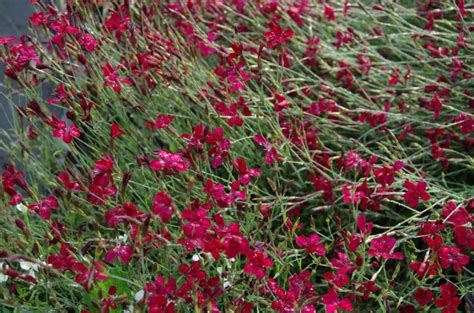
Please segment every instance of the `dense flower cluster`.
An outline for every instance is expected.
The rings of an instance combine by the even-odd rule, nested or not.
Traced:
[[[2,205],[0,260],[0,304],[14,309],[93,312],[289,312],[395,311],[404,312],[473,310],[474,196],[473,192],[474,104],[471,30],[474,7],[461,0],[396,2],[300,0],[113,1],[71,0],[58,7],[47,1],[31,0],[37,10],[30,18],[31,35],[0,37],[0,55],[10,87],[26,96],[27,102],[18,104],[9,144],[4,144],[13,161],[2,171]],[[44,95],[42,85],[53,85],[53,95]]]

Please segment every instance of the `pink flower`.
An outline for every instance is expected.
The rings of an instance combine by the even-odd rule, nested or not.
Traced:
[[[384,234],[384,235],[378,238],[372,240],[370,244],[370,248],[367,253],[372,256],[381,257],[386,260],[392,259],[401,260],[405,257],[403,255],[401,252],[397,252],[393,253],[391,252],[396,243],[397,240]]]

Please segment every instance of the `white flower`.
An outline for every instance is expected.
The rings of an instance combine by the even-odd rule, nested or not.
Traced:
[[[21,212],[23,212],[21,213],[27,212],[28,209],[24,204],[20,203],[16,205],[16,209]]]
[[[143,289],[139,291],[135,294],[134,298],[136,302],[139,302],[144,298],[145,292]]]
[[[0,274],[0,283],[6,282],[8,280],[8,276],[1,273]]]
[[[118,237],[119,242],[120,241],[125,243],[128,242],[128,238],[127,234],[125,234]]]
[[[32,270],[33,271],[38,271],[38,264],[26,261],[20,261],[19,263],[21,268],[26,271]]]

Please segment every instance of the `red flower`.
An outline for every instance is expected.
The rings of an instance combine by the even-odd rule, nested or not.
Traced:
[[[377,292],[377,288],[375,282],[370,280],[361,284],[357,289],[357,291],[364,293],[362,297],[358,296],[356,296],[356,301],[362,301],[367,302],[371,293],[375,293],[374,294]]]
[[[460,248],[456,247],[442,247],[439,251],[439,258],[441,267],[445,269],[449,268],[452,264],[454,270],[457,272],[462,272],[465,265],[469,264],[469,257],[460,253]]]
[[[49,104],[57,104],[66,101],[69,96],[68,95],[68,91],[63,83],[60,83],[56,88],[54,94],[57,98],[50,99],[46,102]]]
[[[65,48],[65,42],[68,35],[78,36],[80,33],[79,28],[70,25],[69,18],[69,14],[64,14],[59,18],[53,21],[49,26],[51,30],[56,31],[51,40],[53,43],[61,48]]]
[[[332,7],[329,5],[325,4],[324,7],[324,14],[326,18],[328,21],[332,21],[335,20],[335,13],[333,7]]]
[[[281,112],[282,110],[291,106],[291,104],[286,98],[284,95],[276,93],[274,93],[274,97],[275,97],[273,110],[276,112]]]
[[[290,41],[292,38],[294,34],[293,30],[289,29],[283,30],[280,25],[276,24],[274,24],[270,31],[265,32],[264,36],[267,41],[267,47],[271,49],[275,49],[277,46],[285,43]]]
[[[81,188],[78,182],[76,181],[72,181],[70,177],[67,172],[62,172],[58,174],[57,179],[65,189],[69,192],[71,192],[75,190],[81,190]]]
[[[60,250],[59,254],[55,255],[49,255],[47,259],[47,263],[51,265],[52,267],[56,269],[60,269],[64,270],[71,269],[74,265],[78,263],[77,260],[71,255],[76,251],[66,243],[61,243]]]
[[[342,288],[349,283],[350,283],[350,279],[348,275],[346,275],[346,273],[345,269],[339,269],[337,273],[336,274],[329,272],[327,272],[323,274],[323,278],[328,281],[330,285],[333,285],[339,288]]]
[[[31,16],[30,15],[29,20],[33,25],[38,26],[45,24],[47,20],[48,16],[49,15],[46,15],[42,12],[36,12]]]
[[[317,175],[319,176],[310,176],[310,179],[314,186],[316,191],[322,191],[322,196],[324,200],[325,201],[330,204],[334,203],[333,189],[332,184],[330,180],[325,178],[325,176],[321,174]]]
[[[372,222],[368,222],[367,224],[366,217],[363,215],[359,215],[356,220],[356,223],[358,228],[361,233],[361,234],[366,235],[372,232],[373,224]]]
[[[430,195],[426,192],[427,183],[423,181],[417,182],[416,184],[408,180],[404,183],[405,188],[409,190],[405,192],[404,197],[405,202],[411,207],[414,208],[418,205],[420,198],[424,201],[428,201],[430,199]]]
[[[51,209],[55,209],[59,208],[59,205],[56,198],[54,196],[50,196],[45,199],[31,205],[28,208],[38,213],[41,218],[47,220],[50,218],[51,214]]]
[[[13,36],[0,37],[0,45],[4,45],[4,46],[8,45],[15,40],[16,36],[12,35]]]
[[[207,210],[206,204],[202,204],[196,200],[191,204],[189,208],[182,210],[181,215],[183,220],[189,222],[182,226],[183,231],[184,235],[192,239],[195,239],[203,237],[206,235],[206,231],[211,227],[211,221],[207,217]],[[209,204],[207,206],[210,206],[210,202]]]
[[[66,123],[66,122],[60,120],[54,115],[53,114],[50,120],[46,120],[45,122],[54,129],[53,132],[53,136],[57,138],[62,138],[62,140],[66,143],[71,143],[74,137],[79,137],[80,135],[80,131],[75,125],[71,124],[68,130]]]
[[[454,202],[451,201],[447,203],[446,204],[442,211],[443,216],[445,217],[447,222],[450,223],[450,226],[461,226],[467,224],[471,221],[471,217],[469,213],[465,208],[461,206],[457,206]]]
[[[459,10],[461,16],[467,16],[468,12],[465,7],[465,0],[457,0],[456,3],[457,1],[457,6]]]
[[[428,276],[432,276],[436,275],[437,269],[438,268],[436,264],[437,263],[434,263],[430,265],[430,262],[426,261],[424,262],[412,262],[409,266],[412,270],[416,272],[417,275],[421,278],[422,278],[426,275]]]
[[[458,298],[456,296],[458,292],[457,288],[452,284],[448,283],[447,283],[440,286],[441,292],[441,297],[436,299],[435,300],[435,304],[440,308],[442,308],[442,313],[455,313],[457,312],[457,308],[461,302],[462,301]]]
[[[107,223],[111,227],[116,228],[119,223],[125,223],[134,218],[139,220],[143,220],[146,216],[143,212],[139,212],[135,204],[130,202],[125,202],[122,207],[117,207],[112,209],[105,212],[104,217]]]
[[[311,234],[311,235],[307,237],[303,236],[297,236],[296,241],[297,246],[304,249],[309,253],[315,253],[320,256],[324,256],[325,254],[325,249],[323,244],[319,244],[320,238],[317,234]]]
[[[114,122],[111,126],[110,131],[110,136],[112,139],[117,138],[118,138],[124,135],[124,133],[121,129],[119,124],[115,123]]]
[[[258,279],[262,279],[265,275],[265,268],[271,267],[273,263],[271,259],[266,256],[266,254],[260,251],[250,251],[246,254],[248,263],[244,267],[244,272],[254,276]]]
[[[404,258],[403,254],[400,252],[391,252],[396,243],[397,240],[384,234],[384,235],[378,238],[372,240],[370,244],[370,248],[367,253],[372,256],[381,257],[386,260],[392,259],[401,260]]]
[[[159,215],[162,221],[165,223],[170,220],[171,217],[173,213],[173,205],[172,200],[166,192],[162,191],[160,192],[159,192],[154,196],[152,206],[152,210],[153,214]]]
[[[418,288],[414,294],[413,295],[413,296],[420,306],[422,307],[433,302],[434,300],[434,292],[430,290],[426,289]]]
[[[436,93],[431,100],[428,106],[428,109],[434,112],[433,118],[434,117],[435,119],[439,118],[439,115],[442,108],[442,104],[440,99]]]
[[[259,134],[258,134],[253,137],[254,142],[263,147],[266,151],[265,159],[266,163],[266,164],[270,165],[275,161],[278,159],[278,154],[276,150],[263,135]]]
[[[148,309],[150,313],[175,313],[175,303],[171,299],[176,296],[176,292],[177,288],[175,279],[170,278],[165,281],[165,277],[158,275],[154,283],[147,282],[146,287],[146,291],[150,294],[147,300]]]
[[[345,34],[344,35],[341,31],[337,31],[336,33],[336,37],[337,41],[333,43],[337,50],[339,50],[342,45],[345,44],[349,43],[353,38],[352,33],[348,32]]]
[[[279,286],[275,280],[271,279],[268,280],[268,285],[271,292],[279,299],[272,302],[272,309],[281,313],[285,313],[296,312],[295,308],[299,308],[298,312],[305,313],[316,313],[314,306],[317,300],[317,296],[314,285],[311,282],[311,273],[308,271],[304,271],[298,274],[294,274],[288,278],[288,290],[286,291]]]
[[[247,254],[249,247],[249,243],[248,239],[244,237],[240,230],[240,226],[236,223],[232,223],[222,230],[223,245],[222,246],[225,251],[226,256],[230,259],[235,257],[239,254]]]
[[[401,69],[397,68],[390,74],[390,77],[388,81],[388,85],[396,85],[400,80],[400,75],[399,77],[400,70]]]
[[[173,115],[169,115],[161,114],[157,116],[156,121],[147,121],[146,123],[146,127],[156,129],[168,129],[174,117]]]
[[[178,153],[172,153],[168,151],[163,150],[159,150],[154,152],[161,158],[157,159],[151,161],[149,166],[152,170],[159,171],[164,171],[165,175],[171,175],[178,172],[186,172],[189,167],[190,167],[190,163],[186,160]]]
[[[346,203],[350,203],[357,204],[361,199],[365,197],[365,195],[363,191],[357,190],[357,186],[351,188],[355,191],[351,192],[351,191],[348,187],[344,187],[342,190],[343,198],[343,202]]]
[[[99,205],[103,205],[106,199],[115,195],[117,190],[115,186],[113,185],[103,184],[104,181],[97,180],[94,183],[89,186],[88,191],[87,199],[90,203]]]
[[[113,90],[118,93],[122,92],[121,91],[121,84],[131,84],[132,82],[130,79],[119,76],[116,71],[122,67],[121,65],[113,67],[109,63],[105,63],[107,64],[101,68],[103,72],[103,77],[108,79],[104,82],[104,87],[107,87],[112,86]]]
[[[333,289],[330,289],[327,293],[322,296],[322,301],[326,306],[326,313],[330,313],[335,312],[340,309],[343,310],[352,311],[353,307],[351,301],[348,299],[344,299],[340,300],[337,291]]]
[[[227,193],[226,194],[224,185],[220,184],[214,184],[213,180],[207,179],[205,187],[204,185],[203,191],[207,194],[217,203],[219,207],[223,208],[227,207],[231,205],[235,202],[235,194],[232,193],[233,189],[231,192]],[[239,183],[238,180],[237,183]]]
[[[87,33],[81,37],[78,41],[83,47],[86,51],[90,52],[94,51],[98,44],[97,40],[93,38],[90,34]]]
[[[10,197],[8,204],[11,205],[15,205],[21,202],[23,198],[15,189],[15,186],[17,186],[24,190],[28,190],[26,182],[24,178],[24,173],[20,171],[16,171],[15,167],[12,165],[8,165],[7,170],[2,173],[2,185],[3,189]]]
[[[108,277],[104,274],[103,269],[102,262],[98,261],[94,261],[88,269],[86,265],[81,263],[77,263],[72,266],[71,270],[77,273],[75,280],[77,283],[81,283],[86,290],[91,290],[92,284],[95,280],[102,281]]]
[[[122,37],[122,33],[126,30],[127,30],[129,22],[131,18],[127,14],[116,12],[112,12],[110,16],[105,20],[104,25],[106,30],[111,33],[115,33],[116,40],[117,39],[120,43]]]
[[[257,177],[261,174],[259,169],[257,168],[247,169],[247,165],[244,159],[236,158],[233,162],[234,167],[239,173],[239,180],[243,185],[247,185],[249,184],[252,177]]]
[[[457,245],[458,246],[464,248],[462,249],[467,249],[474,250],[474,227],[469,227],[457,226],[453,228],[454,238]]]
[[[127,264],[129,263],[133,255],[133,247],[131,246],[118,246],[110,250],[105,254],[104,259],[107,262],[113,262],[118,258],[122,263]]]

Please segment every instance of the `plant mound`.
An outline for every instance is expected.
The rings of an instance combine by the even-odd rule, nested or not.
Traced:
[[[92,312],[335,312],[350,311],[405,312],[474,310],[473,296],[474,200],[474,83],[473,7],[462,1],[367,1],[251,0],[101,1],[85,0],[53,1],[31,0],[37,10],[30,18],[31,34],[19,37],[0,37],[0,54],[12,100],[19,94],[25,98],[15,105],[11,131],[3,132],[2,146],[12,160],[2,173],[0,235],[0,306],[27,312],[50,310]]]

